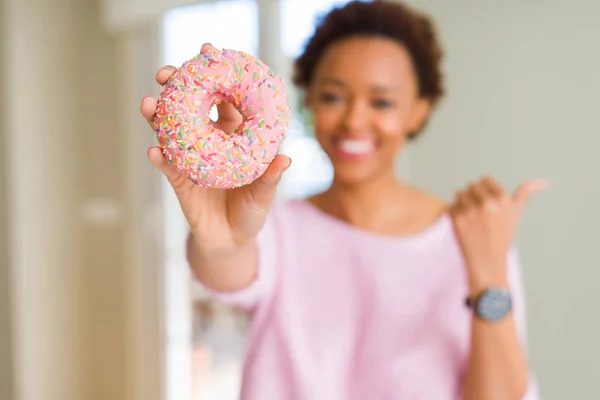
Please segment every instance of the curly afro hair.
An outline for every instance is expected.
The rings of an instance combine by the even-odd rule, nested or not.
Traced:
[[[397,1],[379,0],[371,1],[352,1],[343,6],[335,8],[318,21],[316,29],[313,35],[307,42],[303,53],[295,60],[293,81],[299,88],[306,89],[310,84],[320,58],[326,49],[333,43],[339,40],[353,36],[380,36],[393,39],[405,47],[412,58],[418,82],[419,95],[430,102],[432,108],[440,99],[444,93],[441,63],[443,53],[438,41],[433,23],[428,17]]]

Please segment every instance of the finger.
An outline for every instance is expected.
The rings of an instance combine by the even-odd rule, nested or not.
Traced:
[[[450,215],[450,216],[454,217],[458,215],[459,215],[462,210],[457,202],[455,202],[449,206],[447,210]]]
[[[284,155],[277,155],[273,161],[262,176],[248,186],[248,190],[250,190],[250,194],[256,204],[262,207],[269,207],[275,195],[277,186],[280,181],[283,174],[291,165],[291,159]]]
[[[519,207],[523,208],[531,196],[539,191],[544,190],[547,186],[547,181],[539,179],[537,180],[532,180],[528,181],[523,184],[517,189],[513,195],[513,199]]]
[[[213,45],[209,43],[204,43],[201,48],[200,52],[203,53],[209,52],[210,50],[215,49]]]
[[[168,163],[161,150],[159,147],[150,147],[148,150],[148,158],[152,165],[153,165],[160,171],[164,174],[172,186],[176,188],[186,183],[186,181],[192,184],[185,176]]]
[[[462,214],[467,210],[467,206],[468,202],[465,201],[465,195],[463,191],[460,191],[455,194],[454,198],[454,202],[450,205],[449,210],[450,214],[453,218],[458,216]]]
[[[473,203],[479,205],[483,204],[487,199],[491,197],[491,194],[487,191],[486,187],[480,184],[475,184],[470,187],[468,191],[468,195]]]
[[[219,129],[227,133],[232,133],[239,127],[243,120],[242,115],[236,110],[232,104],[228,103],[222,103],[218,105],[217,104],[218,118],[214,125]]]
[[[227,102],[222,102],[217,105],[218,117],[217,124],[228,123],[226,124],[236,123],[238,126],[242,121],[242,116],[232,104]]]
[[[154,122],[154,117],[156,112],[157,106],[157,100],[151,96],[147,96],[142,99],[140,109],[141,113],[144,117],[150,126],[153,130],[155,129]]]
[[[495,198],[501,198],[507,195],[505,191],[496,180],[490,177],[485,177],[482,181],[482,183],[486,188],[489,193]]]
[[[462,209],[459,203],[455,200],[456,201],[449,206],[448,210],[450,214],[450,215],[454,216],[459,214],[462,210]]]
[[[459,191],[456,196],[457,200],[457,204],[462,211],[466,210],[473,207],[475,203],[467,191]]]
[[[158,84],[163,85],[167,82],[170,77],[177,71],[177,68],[173,66],[163,66],[157,73],[155,78]]]

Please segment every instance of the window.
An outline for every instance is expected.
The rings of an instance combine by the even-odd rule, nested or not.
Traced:
[[[334,7],[346,4],[349,0],[281,0],[280,5],[281,25],[283,28],[281,34],[283,51],[288,57],[295,58],[300,54],[304,46],[305,42],[313,32],[316,21]]]
[[[253,0],[230,0],[226,1],[216,1],[172,10],[165,15],[163,36],[165,61],[170,64],[178,66],[198,53],[202,44],[208,42],[219,48],[230,48],[246,52],[254,55],[258,54],[258,35],[259,31],[257,3]]]

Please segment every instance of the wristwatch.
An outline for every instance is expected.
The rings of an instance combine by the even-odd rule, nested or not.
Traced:
[[[511,312],[512,308],[512,298],[510,293],[508,290],[499,288],[489,288],[475,298],[466,298],[466,305],[473,310],[476,316],[484,320],[492,322],[496,322],[501,320]]]

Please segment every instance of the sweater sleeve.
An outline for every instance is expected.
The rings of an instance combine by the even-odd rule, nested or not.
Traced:
[[[525,291],[520,260],[516,248],[510,250],[508,261],[508,276],[513,305],[513,310],[517,332],[521,345],[527,356],[527,343],[526,308]],[[526,391],[520,400],[540,400],[540,396],[538,384],[534,373],[530,371],[528,377],[528,381]],[[459,393],[456,398],[459,400],[463,399],[462,393]]]
[[[508,275],[513,301],[513,309],[517,331],[522,346],[527,355],[527,324],[526,297],[521,264],[518,252],[514,247],[509,254]],[[534,374],[530,371],[528,382],[528,386],[522,400],[540,400],[539,388]]]
[[[274,205],[271,210],[263,228],[258,235],[256,239],[257,246],[258,266],[257,273],[253,281],[247,286],[239,290],[226,292],[213,289],[205,284],[194,274],[196,284],[202,289],[211,297],[218,301],[228,304],[238,306],[250,311],[255,309],[271,295],[274,290],[275,282],[275,269],[277,248],[276,237],[278,211],[279,205]],[[188,235],[188,242],[186,246],[188,250],[188,263],[189,261],[189,252],[191,235]]]

